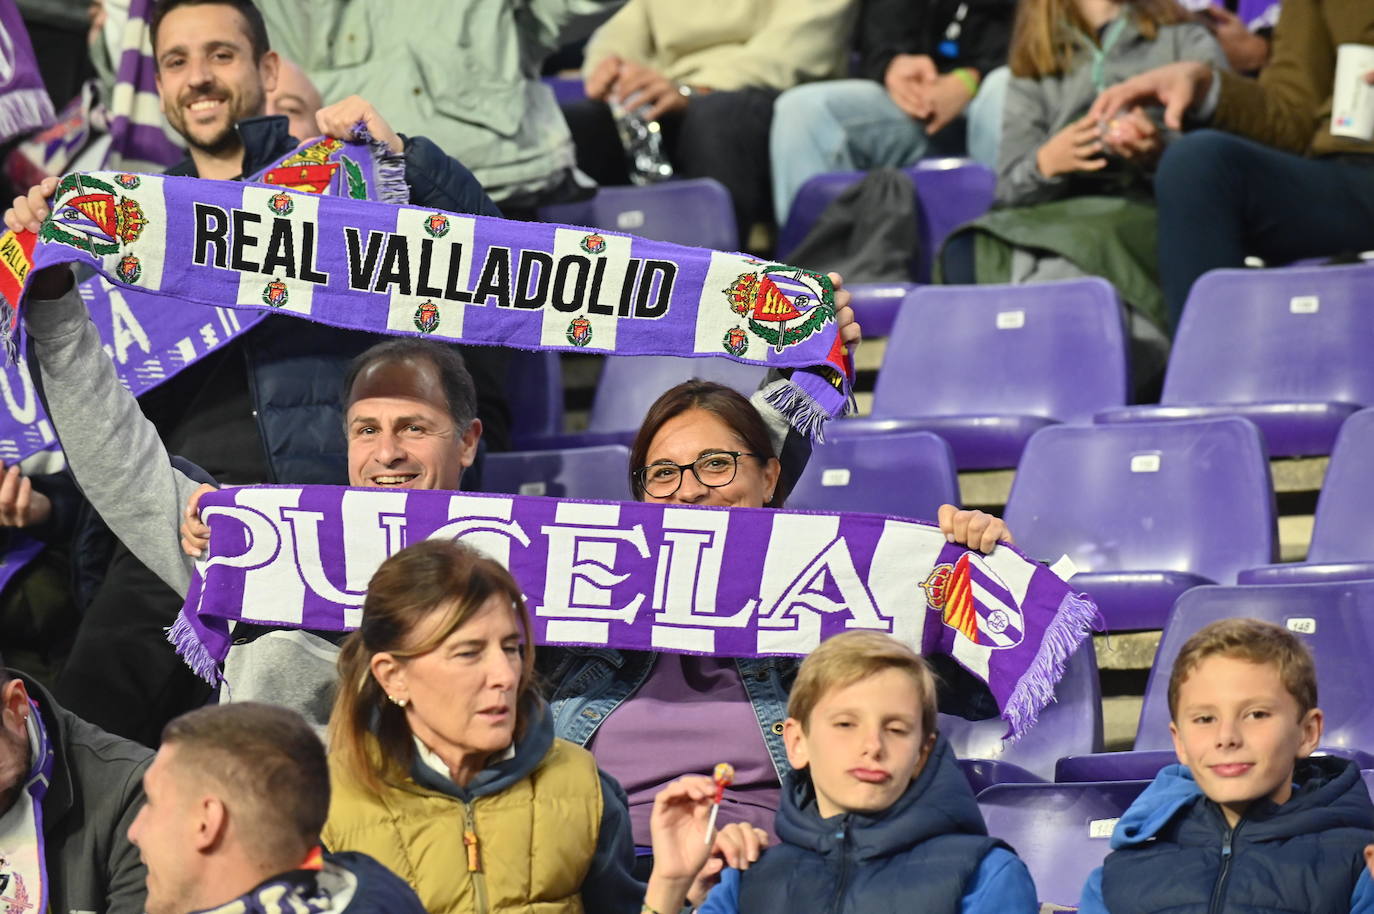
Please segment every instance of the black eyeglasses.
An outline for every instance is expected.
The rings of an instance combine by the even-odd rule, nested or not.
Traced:
[[[690,469],[700,484],[712,488],[722,487],[732,482],[736,476],[739,457],[758,457],[754,454],[734,451],[715,451],[702,455],[693,462],[682,464],[663,462],[640,468],[635,471],[635,477],[640,487],[649,497],[666,498],[676,493],[681,486],[684,471]]]

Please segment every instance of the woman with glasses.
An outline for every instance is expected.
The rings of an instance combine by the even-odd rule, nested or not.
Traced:
[[[783,776],[789,769],[782,738],[787,696],[800,661],[791,657],[729,658],[585,648],[541,649],[541,663],[559,737],[590,748],[602,769],[616,778],[628,793],[632,831],[642,855],[650,843],[649,820],[655,793],[683,774],[709,772],[718,761],[729,760],[735,767],[735,782],[726,788],[719,821],[744,823],[771,833]],[[760,409],[730,387],[694,379],[668,390],[650,407],[631,450],[630,478],[635,499],[673,504],[750,508],[783,507],[788,479],[795,479],[801,467],[789,476],[774,442],[784,442],[783,453],[808,452],[797,436],[787,437],[786,422],[756,396]],[[947,505],[940,510],[940,525],[952,539],[990,551],[999,539],[1011,540],[1001,519]],[[651,860],[641,856],[637,872],[647,874]]]

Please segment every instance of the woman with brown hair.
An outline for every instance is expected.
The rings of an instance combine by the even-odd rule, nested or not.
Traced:
[[[531,622],[518,586],[505,568],[467,545],[429,540],[402,550],[385,561],[369,583],[360,628],[346,639],[339,658],[340,684],[330,723],[330,759],[333,795],[323,838],[330,850],[355,850],[370,854],[410,883],[432,914],[501,911],[638,913],[644,887],[629,875],[633,859],[623,790],[599,769],[589,752],[554,737],[551,715],[534,686]]]
[[[727,758],[735,768],[734,783],[726,788],[718,821],[744,823],[771,833],[783,777],[790,769],[782,739],[788,693],[799,662],[792,657],[724,658],[586,648],[541,649],[556,733],[566,740],[589,748],[603,768],[626,789],[635,841],[643,854],[651,843],[649,826],[655,795],[682,774],[709,772],[715,763]],[[666,391],[649,409],[631,450],[630,479],[635,499],[682,505],[752,508],[783,507],[787,478],[774,437],[782,437],[783,424],[773,431],[755,406],[732,388],[693,379]],[[947,505],[940,510],[940,525],[951,538],[990,551],[998,540],[1011,540],[1001,519]]]

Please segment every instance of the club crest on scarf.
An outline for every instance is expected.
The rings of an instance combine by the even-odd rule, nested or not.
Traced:
[[[137,189],[141,183],[140,178],[136,175],[128,173],[121,173],[115,177],[116,183],[126,190],[130,190]]]
[[[806,340],[835,318],[833,284],[827,276],[810,271],[778,265],[767,265],[762,270],[741,274],[723,291],[732,310],[747,320],[747,329],[779,352]]]
[[[927,605],[931,611],[942,613],[942,621],[973,643],[996,649],[1011,648],[1020,644],[1024,637],[1024,621],[1011,592],[982,559],[971,553],[966,553],[955,562],[938,564],[920,585],[926,596]]]
[[[289,291],[284,282],[279,279],[274,279],[265,285],[262,294],[262,300],[267,304],[276,308],[284,307],[287,303],[289,298]]]
[[[414,316],[414,322],[417,329],[422,333],[431,333],[438,329],[440,322],[440,314],[436,305],[431,301],[427,300],[418,307]]]
[[[436,213],[429,216],[426,220],[423,226],[425,232],[431,237],[436,239],[441,238],[448,234],[450,227],[449,220],[446,215],[440,213]]]
[[[580,242],[580,246],[583,251],[590,255],[598,255],[603,253],[606,249],[607,243],[604,237],[598,233],[592,233],[583,237]]]
[[[748,349],[748,337],[746,332],[742,327],[736,326],[726,332],[723,338],[723,346],[725,351],[736,357],[742,356]]]
[[[130,253],[121,258],[116,268],[116,273],[122,281],[132,284],[138,281],[142,274],[142,268],[139,259]]]
[[[587,318],[580,317],[572,320],[568,326],[566,336],[569,343],[579,347],[584,347],[591,342],[593,330],[591,323]]]
[[[117,252],[122,245],[134,243],[148,223],[142,208],[133,198],[118,195],[116,186],[89,175],[75,174],[66,177],[58,185],[51,214],[40,229],[39,237],[43,240],[56,242],[98,255],[107,255]]]
[[[294,201],[289,193],[280,192],[270,197],[268,202],[271,210],[275,215],[282,216],[289,215],[294,209]]]
[[[335,194],[356,199],[367,199],[366,183],[360,168],[351,159],[345,158],[334,161],[329,160],[344,149],[344,143],[338,139],[322,138],[305,146],[262,175],[261,180],[266,183],[315,194],[322,194],[330,191],[337,175],[342,172],[345,186],[333,188]]]
[[[6,855],[0,852],[0,907],[0,914],[24,914],[34,908],[22,876],[18,872],[14,872]]]

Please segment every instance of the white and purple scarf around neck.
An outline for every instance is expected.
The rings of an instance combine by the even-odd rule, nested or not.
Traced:
[[[123,384],[136,396],[147,392],[250,329],[266,316],[266,311],[243,311],[232,307],[190,308],[173,296],[141,289],[142,270],[127,262],[123,274],[134,281],[116,285],[99,274],[81,283],[78,289]],[[368,141],[348,143],[319,138],[306,142],[253,177],[254,192],[271,200],[278,195],[294,204],[297,194],[337,195],[397,204],[407,199],[403,159]],[[76,228],[52,222],[51,234],[80,239],[90,253],[114,252],[132,229],[133,208],[118,209],[125,193],[137,193],[146,182],[165,179],[129,173],[117,173],[90,181],[66,179],[88,199],[73,209],[80,214]],[[0,367],[0,461],[13,464],[57,443],[55,435],[35,390],[17,337],[15,358]],[[0,235],[0,300],[17,301],[38,241],[33,234],[5,232]],[[3,320],[0,336],[12,325],[12,318]]]
[[[12,806],[0,818],[0,909],[15,914],[45,914],[48,910],[49,886],[46,865],[43,814],[43,800],[50,784],[55,762],[55,754],[36,702],[29,700],[28,730],[31,758],[30,768]]]
[[[801,432],[819,439],[824,420],[848,411],[852,370],[838,334],[833,286],[827,276],[738,254],[694,248],[587,228],[522,222],[282,190],[288,180],[317,181],[314,168],[276,167],[262,176],[276,186],[109,173],[67,175],[58,186],[51,215],[39,232],[0,236],[0,294],[14,307],[29,270],[62,263],[84,264],[106,278],[112,295],[147,294],[165,299],[164,311],[194,314],[217,335],[224,309],[235,309],[241,326],[264,314],[281,313],[344,328],[481,345],[639,355],[722,357],[781,368],[804,368],[770,394],[773,405]],[[168,373],[168,361],[158,357],[152,373]],[[334,174],[352,181],[347,162]]]
[[[819,514],[766,509],[715,509],[643,503],[602,503],[539,497],[313,486],[256,486],[221,490],[204,496],[199,510],[212,532],[208,554],[198,562],[185,606],[168,636],[198,675],[218,683],[233,623],[241,621],[277,627],[346,632],[359,626],[366,583],[383,560],[406,545],[433,538],[462,540],[508,566],[526,595],[538,645],[580,645],[733,657],[804,656],[827,636],[856,627],[886,631],[928,654],[945,653],[987,684],[1013,737],[1026,731],[1049,700],[1065,664],[1097,617],[1096,606],[1044,566],[1003,545],[987,556],[948,542],[931,524],[867,514]]]
[[[52,123],[54,119],[52,103],[43,83],[28,33],[14,0],[0,0],[0,144]]]

